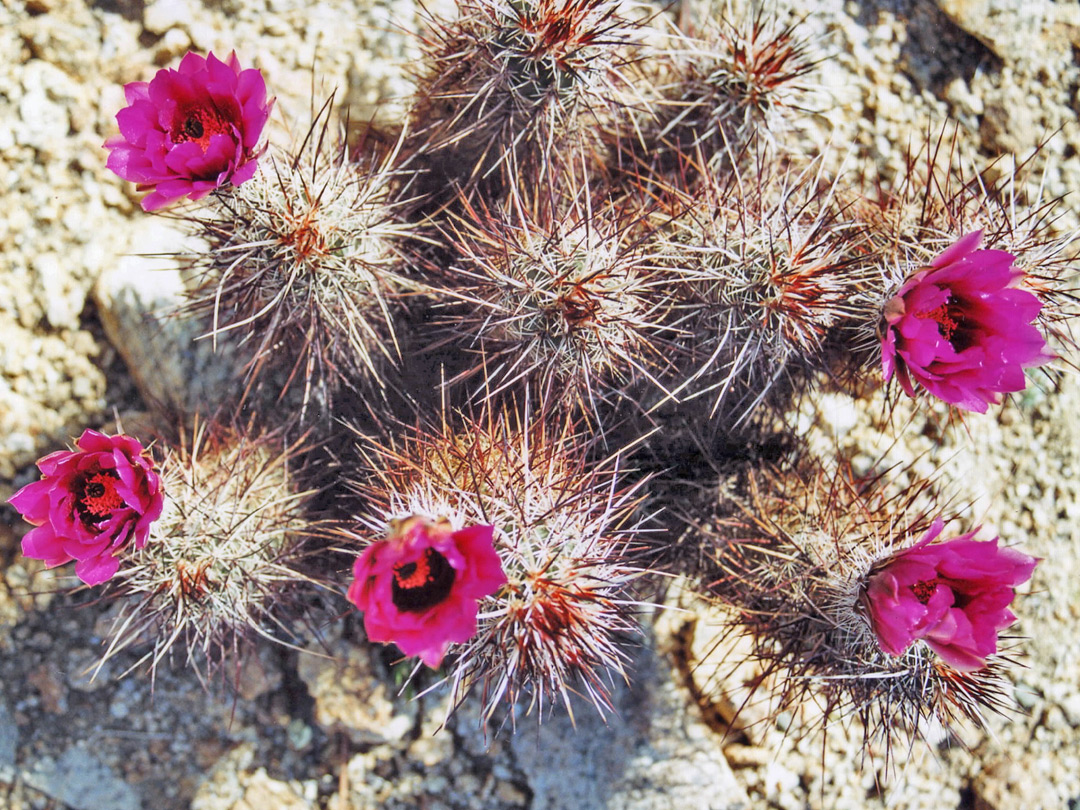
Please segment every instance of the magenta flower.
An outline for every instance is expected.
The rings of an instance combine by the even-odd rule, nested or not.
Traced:
[[[161,514],[163,503],[161,481],[139,440],[123,435],[109,436],[88,428],[77,442],[78,450],[52,453],[36,462],[43,478],[20,489],[8,500],[35,528],[26,534],[22,542],[22,551],[26,557],[43,560],[49,568],[77,559],[75,572],[86,585],[96,585],[111,578],[119,568],[118,552],[133,541],[137,549],[145,545],[150,526]]]
[[[869,578],[864,600],[880,647],[888,655],[900,656],[918,639],[924,640],[946,663],[959,670],[974,670],[985,666],[987,657],[996,653],[998,631],[1011,625],[1017,617],[1008,609],[1015,595],[1013,588],[1029,579],[1038,560],[1013,549],[998,547],[998,540],[973,541],[974,531],[944,543],[929,545],[943,530],[944,522],[939,517],[918,543],[892,557]]]
[[[433,522],[417,516],[391,522],[389,538],[370,544],[358,558],[354,567],[355,580],[348,591],[348,599],[364,612],[364,626],[369,639],[380,642],[394,642],[407,656],[418,656],[431,668],[439,668],[450,643],[465,642],[477,633],[478,600],[498,590],[507,580],[494,547],[492,526],[471,526],[453,532],[445,521]]]
[[[914,397],[913,379],[939,399],[963,409],[985,413],[991,403],[1000,403],[1000,395],[1025,389],[1024,368],[1040,365],[1054,358],[1040,332],[1032,323],[1043,305],[1033,293],[1012,286],[1025,275],[1013,266],[1014,256],[1002,250],[979,250],[982,231],[966,234],[932,261],[930,266],[913,274],[884,307],[885,331],[882,343],[882,362],[886,381],[895,373],[905,391]]]
[[[116,114],[121,135],[109,138],[103,146],[110,150],[106,166],[122,178],[137,183],[139,190],[154,189],[142,201],[143,210],[154,211],[184,196],[196,201],[228,182],[238,186],[250,179],[258,168],[256,147],[274,101],[267,99],[265,82],[259,69],[241,69],[234,52],[224,63],[211,53],[205,58],[190,51],[182,60],[178,70],[161,69],[150,82],[133,82],[124,86],[128,106]]]

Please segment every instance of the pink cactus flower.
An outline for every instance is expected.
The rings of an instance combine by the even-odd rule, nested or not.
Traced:
[[[1054,360],[1041,333],[1032,323],[1043,305],[1033,293],[1013,287],[1025,274],[1013,265],[1015,256],[1002,250],[979,250],[983,231],[968,233],[908,279],[884,307],[885,330],[882,342],[882,363],[886,381],[895,373],[905,391],[914,397],[913,380],[939,399],[963,409],[985,413],[989,405],[1000,402],[1000,395],[1025,389],[1024,369]]]
[[[224,63],[211,53],[205,58],[190,51],[182,60],[178,70],[161,69],[150,82],[133,82],[124,86],[128,106],[116,114],[120,135],[109,138],[103,146],[110,150],[106,166],[122,178],[137,183],[139,190],[153,189],[142,201],[143,210],[154,211],[184,196],[196,201],[227,182],[238,186],[250,179],[257,169],[257,144],[274,102],[267,99],[265,82],[259,69],[241,69],[234,52]]]
[[[78,450],[54,452],[36,462],[43,478],[20,489],[8,500],[34,528],[22,540],[22,551],[26,557],[44,560],[48,568],[76,560],[75,574],[87,585],[95,585],[107,580],[117,572],[119,565],[117,553],[133,541],[137,549],[145,545],[151,525],[162,513],[163,493],[160,478],[140,441],[124,435],[108,436],[88,428],[77,442]]]
[[[998,547],[998,540],[973,541],[974,531],[943,543],[929,545],[943,530],[944,522],[939,517],[918,543],[894,556],[869,578],[864,600],[880,647],[888,655],[901,656],[917,639],[922,639],[949,665],[959,670],[970,671],[985,666],[987,657],[996,653],[998,632],[1013,623],[1017,617],[1008,609],[1015,596],[1013,588],[1029,579],[1038,560],[1013,549]]]
[[[450,644],[465,642],[477,633],[478,600],[497,591],[507,580],[494,547],[492,526],[470,526],[454,532],[445,521],[434,522],[416,516],[391,522],[389,537],[371,544],[358,558],[354,567],[355,580],[348,592],[348,599],[364,612],[364,626],[369,639],[380,642],[394,642],[407,656],[418,656],[432,669],[440,666]]]

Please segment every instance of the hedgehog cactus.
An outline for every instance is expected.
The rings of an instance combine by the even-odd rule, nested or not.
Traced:
[[[835,212],[835,188],[812,163],[799,172],[775,172],[770,163],[774,150],[761,149],[751,169],[738,169],[724,183],[705,175],[690,193],[671,188],[668,207],[676,211],[657,251],[673,271],[685,314],[678,320],[690,375],[675,386],[684,399],[711,391],[714,412],[739,422],[758,405],[780,378],[795,378],[797,371],[821,369],[826,336],[852,316],[851,297],[865,285],[866,271],[857,265],[852,252],[859,234]]]
[[[488,721],[584,696],[605,712],[613,682],[634,677],[627,664],[641,606],[656,598],[658,578],[682,576],[703,598],[722,607],[763,675],[757,682],[784,709],[819,701],[826,715],[858,715],[868,743],[1006,706],[1009,645],[998,636],[1023,609],[1009,607],[1036,560],[951,527],[942,543],[936,481],[896,489],[891,480],[910,470],[858,477],[842,462],[811,456],[792,406],[829,376],[856,396],[885,384],[891,368],[907,391],[914,380],[941,399],[918,407],[983,410],[1026,385],[1025,369],[1075,347],[1069,329],[1076,263],[1053,225],[1053,203],[1025,196],[1015,176],[990,187],[932,137],[888,189],[829,174],[827,156],[798,154],[778,134],[795,129],[815,60],[796,23],[761,13],[666,35],[673,48],[648,50],[650,21],[632,19],[615,0],[462,0],[456,20],[429,19],[412,113],[379,159],[360,160],[335,138],[328,105],[292,150],[270,149],[253,176],[218,177],[211,197],[186,216],[206,248],[190,256],[194,300],[178,315],[203,319],[206,335],[248,348],[247,380],[232,405],[252,409],[260,434],[199,427],[185,444],[161,443],[163,512],[145,509],[148,540],[109,547],[110,594],[125,600],[109,654],[154,629],[153,665],[179,640],[215,661],[251,632],[272,637],[313,606],[309,585],[329,582],[363,612],[368,637],[441,669],[456,700],[477,691]],[[84,511],[62,513],[50,526],[76,526],[93,541],[126,501],[85,504],[92,481],[68,455],[63,488]],[[948,393],[968,379],[951,364],[961,355],[967,371],[1002,372],[971,401]],[[311,447],[287,440],[292,410],[316,409]],[[94,474],[114,482],[124,475],[111,456],[96,453]],[[989,292],[969,270],[985,260],[998,280]],[[139,113],[152,121],[151,105],[176,103],[150,93]],[[47,518],[40,498],[26,508],[37,527]]]
[[[934,485],[905,471],[893,471],[913,480],[901,491],[882,478],[857,478],[846,465],[831,470],[803,460],[774,466],[742,465],[719,483],[725,496],[697,530],[711,558],[701,577],[708,582],[704,593],[727,611],[730,634],[749,633],[749,661],[756,665],[758,682],[768,684],[773,713],[814,703],[823,708],[818,721],[825,726],[837,716],[860,718],[865,745],[881,740],[887,757],[895,738],[903,733],[922,735],[965,719],[981,723],[984,713],[1006,707],[1009,684],[1003,675],[1009,655],[998,654],[997,633],[1015,618],[1005,609],[1014,596],[1011,587],[1030,578],[1036,560],[1011,549],[999,552],[1018,561],[1013,578],[1003,587],[968,586],[941,576],[929,565],[908,602],[922,609],[923,589],[951,582],[971,595],[966,597],[943,593],[935,599],[943,613],[946,605],[979,609],[978,594],[984,591],[1001,613],[993,627],[979,627],[983,656],[978,663],[957,667],[958,656],[942,656],[929,628],[916,632],[913,619],[903,645],[892,643],[898,633],[883,634],[883,627],[901,618],[887,608],[889,583],[900,565],[911,571],[917,551],[931,557],[961,540],[930,544],[941,532],[948,515],[943,518]],[[982,555],[956,564],[977,577],[985,553],[968,539],[973,532],[963,537],[968,554]],[[930,646],[915,640],[927,636]]]
[[[464,0],[454,21],[432,20],[431,31],[422,41],[426,52],[425,70],[419,78],[411,141],[436,181],[467,189],[481,184],[487,194],[499,194],[516,181],[546,177],[551,164],[568,145],[588,143],[601,117],[618,106],[618,96],[627,88],[622,73],[636,26],[621,16],[618,2],[611,0]]]
[[[391,195],[394,176],[385,160],[357,165],[348,159],[348,150],[328,122],[329,101],[292,151],[271,151],[266,169],[230,194],[216,194],[207,208],[190,215],[190,226],[206,245],[205,251],[188,257],[197,280],[185,309],[189,315],[206,316],[208,338],[233,341],[246,349],[248,389],[256,386],[267,377],[287,391],[295,386],[301,391],[304,412],[313,400],[323,409],[342,388],[376,389],[384,385],[384,375],[401,359],[394,324],[401,319],[401,296],[408,284],[398,275],[403,226],[397,221]]]
[[[394,521],[414,515],[445,522],[454,529],[490,523],[506,580],[505,586],[483,601],[476,635],[457,647],[450,678],[459,697],[479,682],[488,717],[503,700],[513,705],[524,695],[541,709],[555,697],[569,704],[569,694],[581,688],[600,709],[608,706],[608,685],[613,677],[626,678],[623,641],[634,633],[635,598],[630,588],[641,573],[638,507],[642,483],[626,484],[615,459],[599,464],[589,462],[588,445],[567,421],[554,428],[526,410],[521,422],[512,411],[488,412],[481,417],[407,432],[396,447],[367,439],[360,447],[365,475],[355,486],[369,505],[371,517],[352,532],[358,541]]]
[[[298,488],[294,475],[304,444],[284,441],[282,430],[261,434],[204,421],[168,449],[160,466],[165,508],[152,526],[149,543],[131,557],[109,586],[111,595],[124,600],[113,625],[106,658],[150,636],[152,648],[144,657],[153,671],[180,641],[187,661],[214,669],[255,636],[277,636],[296,616],[283,621],[280,616],[303,604],[296,599],[298,591],[311,580],[303,573],[303,556],[320,530],[305,508],[316,492]]]
[[[663,352],[669,335],[677,331],[665,325],[673,298],[663,287],[665,277],[649,250],[652,233],[649,227],[631,222],[608,205],[595,210],[588,198],[567,202],[559,212],[547,205],[512,198],[504,208],[478,211],[467,205],[463,215],[452,219],[445,239],[456,255],[434,291],[445,314],[440,319],[455,344],[478,359],[459,375],[485,398],[530,384],[540,393],[541,408],[592,414],[599,423],[604,402],[610,404],[630,380],[651,378],[670,364]]]

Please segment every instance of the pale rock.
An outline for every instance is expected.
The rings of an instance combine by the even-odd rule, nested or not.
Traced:
[[[818,399],[817,410],[822,424],[828,433],[836,437],[841,437],[847,434],[856,426],[858,419],[858,410],[855,402],[852,398],[839,394],[823,394]]]
[[[1017,704],[1026,710],[1031,711],[1043,699],[1036,688],[1022,682],[1018,682],[1014,685],[1013,692],[1013,697]]]
[[[202,780],[190,804],[190,810],[220,810],[230,808],[243,799],[245,791],[243,772],[250,767],[254,758],[254,745],[244,742],[220,758]]]
[[[524,807],[528,807],[528,796],[512,783],[508,782],[501,782],[496,786],[494,796],[504,803],[516,806]]]
[[[146,6],[143,17],[144,28],[151,33],[162,35],[175,27],[186,27],[194,21],[194,10],[192,4],[185,0],[155,0]]]
[[[1032,48],[1033,41],[1037,41],[1048,20],[1056,16],[1055,4],[1049,0],[1025,0],[1022,4],[1014,0],[937,0],[937,5],[958,27],[983,44],[999,57],[1014,62],[1020,62],[1039,57],[1038,48]]]
[[[231,810],[299,810],[309,810],[310,804],[288,783],[272,779],[263,768],[259,768],[249,779],[242,798],[228,809]]]
[[[289,25],[279,17],[270,16],[265,19],[263,23],[263,33],[271,37],[286,37],[291,31]]]
[[[49,99],[43,86],[38,85],[31,88],[23,95],[19,103],[20,120],[17,126],[15,138],[18,143],[31,147],[44,155],[51,155],[59,153],[62,140],[68,135],[70,126],[68,113],[64,106]]]
[[[222,33],[212,25],[206,22],[196,21],[187,26],[187,32],[190,37],[194,47],[203,52],[214,50]]]
[[[1063,699],[1061,707],[1069,724],[1075,728],[1080,727],[1080,694],[1074,694],[1069,695]]]
[[[877,92],[876,109],[878,115],[883,118],[893,121],[902,121],[906,116],[906,108],[899,96],[886,87],[879,87]]]
[[[23,20],[18,29],[21,38],[34,56],[61,69],[72,77],[78,77],[78,85],[94,79],[97,56],[94,49],[86,47],[89,42],[96,42],[98,35],[98,26],[89,5],[68,0],[57,0],[58,8],[51,13]],[[75,81],[69,80],[67,84],[77,88]]]
[[[776,762],[771,762],[766,765],[763,779],[767,796],[776,797],[789,794],[799,786],[800,781],[798,775]]]
[[[1040,134],[1035,125],[1035,111],[1028,107],[1022,98],[1015,94],[1001,93],[987,101],[981,120],[979,132],[983,149],[993,153],[1019,154],[1037,141]]]
[[[1037,755],[1028,754],[1016,759],[1006,756],[988,764],[975,778],[972,785],[974,796],[974,810],[1031,810],[1042,807],[1060,806],[1052,798],[1056,791],[1044,771]]]
[[[983,114],[985,107],[983,100],[980,95],[973,93],[964,79],[958,75],[947,84],[944,93],[945,97],[955,108],[960,114],[972,117],[976,117]]]
[[[737,744],[730,744],[724,747],[726,759],[733,768],[765,768],[775,757],[775,753],[766,748],[756,746]]]
[[[47,319],[54,328],[78,328],[79,316],[85,305],[85,294],[81,287],[69,285],[70,273],[66,267],[62,266],[60,256],[52,251],[37,255],[34,261],[34,270],[37,276],[39,297]]]
[[[0,478],[11,478],[20,467],[30,463],[45,451],[58,449],[73,435],[78,435],[82,429],[103,408],[104,376],[89,358],[98,353],[97,345],[88,333],[64,330],[57,334],[37,334],[0,312]]]
[[[114,14],[101,15],[100,28],[100,34],[101,38],[99,56],[102,60],[108,62],[121,60],[135,62],[139,60],[138,53],[138,38],[139,28],[138,24]],[[106,84],[102,91],[102,96],[115,87],[122,91],[122,85]],[[116,106],[110,109],[114,112],[121,107]]]
[[[108,135],[112,135],[118,132],[115,121],[115,114],[127,104],[123,84],[110,84],[103,88],[97,103],[97,110],[99,117],[108,121],[109,125]]]
[[[887,21],[878,25],[869,32],[869,39],[876,44],[879,43],[889,43],[893,41],[895,37],[895,33],[892,27]]]
[[[985,44],[992,45],[992,41],[982,32],[985,22],[990,15],[992,0],[937,0],[937,5],[958,27],[983,40]]]
[[[199,321],[178,315],[176,310],[185,301],[185,289],[177,260],[164,254],[182,253],[188,246],[184,234],[159,218],[147,217],[136,222],[129,246],[129,253],[101,275],[93,292],[106,334],[125,362],[140,392],[148,402],[159,402],[179,408],[186,415],[211,413],[235,391],[239,364],[228,345],[219,342],[216,352],[212,341],[197,339],[208,330]]]
[[[170,28],[159,43],[155,51],[155,61],[160,64],[167,64],[177,60],[189,51],[192,43],[188,34],[181,28]]]
[[[672,646],[677,658],[685,661],[684,676],[690,679],[703,711],[721,725],[731,729],[734,735],[745,737],[750,744],[767,745],[764,738],[772,723],[773,715],[768,701],[752,700],[746,685],[756,683],[761,673],[752,656],[753,645],[748,637],[727,632],[732,617],[721,608],[706,605],[687,591],[679,597],[678,605],[692,611],[693,619],[669,609],[661,618],[661,627],[678,621],[680,625],[669,631],[672,638],[679,641]]]
[[[349,646],[341,660],[313,654],[301,656],[298,663],[298,672],[316,703],[315,720],[327,730],[339,728],[345,731],[356,744],[376,745],[401,741],[414,726],[418,709],[416,702],[392,699],[387,678],[379,672],[368,647]]]
[[[430,728],[435,717],[429,712],[424,719],[424,727],[419,738],[410,745],[409,750],[410,758],[421,763],[427,768],[433,768],[439,764],[452,758],[455,752],[454,740],[450,734],[438,728]]]

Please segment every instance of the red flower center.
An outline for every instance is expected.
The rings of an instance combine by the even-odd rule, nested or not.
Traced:
[[[456,574],[445,557],[433,548],[427,548],[419,560],[395,565],[393,569],[392,592],[392,602],[399,611],[420,613],[444,601],[449,596]]]
[[[921,581],[916,583],[911,586],[912,593],[921,604],[926,605],[936,590],[938,581],[935,579],[933,580]]]
[[[941,336],[952,345],[955,351],[959,352],[971,345],[971,338],[967,316],[963,304],[951,294],[946,302],[935,309],[923,312],[920,316],[937,322]]]
[[[99,471],[86,477],[76,489],[76,509],[84,524],[96,524],[108,518],[117,509],[127,505],[117,491],[118,475],[111,471]]]
[[[950,314],[948,304],[945,304],[935,309],[924,313],[924,316],[935,321],[939,324],[939,331],[946,340],[951,340],[953,333],[959,324]]]
[[[187,142],[197,142],[204,153],[208,149],[211,136],[219,134],[225,134],[232,135],[234,129],[230,121],[215,108],[211,107],[200,107],[183,110],[174,123],[170,136],[174,144],[179,144]]]

